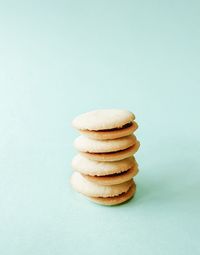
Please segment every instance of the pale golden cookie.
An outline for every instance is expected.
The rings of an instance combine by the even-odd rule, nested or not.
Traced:
[[[98,131],[92,130],[79,130],[80,133],[92,139],[101,140],[106,140],[119,138],[131,135],[138,127],[138,125],[136,122],[132,122],[120,128],[111,129],[105,130],[96,130]]]
[[[99,161],[116,161],[121,160],[127,158],[131,156],[137,152],[140,146],[140,142],[139,141],[135,141],[137,142],[132,146],[126,149],[114,152],[108,153],[94,153],[84,152],[80,152],[80,154],[89,159]]]
[[[137,164],[134,157],[130,157],[122,160],[110,162],[106,162],[98,161],[91,160],[85,157],[80,154],[78,154],[73,158],[72,163],[72,168],[77,171],[84,174],[92,176],[101,176],[113,174],[122,172],[126,171],[132,167],[136,164]]]
[[[78,137],[77,137],[74,142],[74,147],[81,152],[100,153],[107,153],[114,152],[126,149],[132,146],[136,143],[136,137],[133,135],[128,136],[112,140],[94,140],[89,138],[82,135]]]
[[[132,122],[135,118],[135,116],[130,112],[126,110],[114,109],[102,109],[100,110],[93,111],[85,113],[84,113],[78,116],[74,119],[72,123],[75,128],[79,130],[103,130],[107,129],[120,128],[126,124]]]
[[[138,167],[135,163],[135,166],[132,167],[128,170],[127,171],[116,174],[109,175],[103,176],[94,176],[86,175],[82,174],[84,178],[85,178],[90,181],[100,185],[113,185],[122,183],[127,181],[131,179],[135,176],[137,175],[138,171]]]
[[[96,197],[110,197],[120,195],[120,194],[128,191],[128,190],[131,186],[133,182],[133,180],[130,180],[126,182],[120,184],[107,186],[99,185],[93,182],[89,181],[85,178],[79,173],[78,172],[74,172],[72,175],[71,180],[72,187],[78,192],[79,192],[87,196]]]
[[[133,183],[127,192],[121,194],[117,196],[111,197],[105,197],[107,198],[101,197],[88,197],[90,200],[96,203],[103,205],[111,206],[112,205],[117,205],[129,200],[130,199],[133,197],[136,191],[136,187],[135,183]]]

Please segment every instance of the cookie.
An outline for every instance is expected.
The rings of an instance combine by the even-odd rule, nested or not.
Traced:
[[[136,164],[137,164],[134,157],[130,157],[122,160],[110,162],[106,162],[98,161],[91,160],[85,157],[80,154],[78,154],[73,158],[72,163],[72,168],[77,171],[83,174],[93,176],[102,176],[114,174],[119,173],[126,171],[132,167]]]
[[[130,123],[125,125],[120,128],[116,128],[105,130],[79,130],[79,131],[81,134],[86,136],[92,139],[101,140],[114,139],[124,137],[132,134],[138,128],[138,124],[134,121]]]
[[[84,178],[90,181],[100,185],[105,185],[105,186],[109,185],[113,185],[122,183],[127,181],[133,178],[138,172],[138,167],[136,163],[135,165],[131,167],[131,168],[126,171],[120,173],[108,175],[102,176],[94,176],[86,175],[82,174]]]
[[[135,118],[134,114],[130,112],[125,110],[113,109],[101,109],[103,110],[98,110],[85,113],[78,116],[73,120],[72,124],[76,129],[81,130],[91,130],[89,131],[108,130],[117,128],[121,128],[127,124],[132,123]]]
[[[80,154],[85,157],[86,157],[91,160],[102,161],[116,161],[121,160],[127,158],[131,156],[137,152],[140,146],[140,142],[136,140],[136,143],[130,147],[126,149],[113,152],[103,153],[98,153],[80,152]]]
[[[89,138],[82,135],[78,137],[77,137],[74,142],[74,147],[81,152],[98,153],[107,153],[119,151],[124,150],[132,146],[136,143],[136,137],[133,135],[128,136],[112,140],[94,140]]]
[[[134,182],[133,183],[127,192],[121,194],[117,196],[111,197],[105,197],[107,198],[101,197],[88,197],[90,200],[96,203],[103,205],[111,206],[112,205],[117,205],[125,202],[126,201],[130,200],[134,195],[136,191],[136,186]]]
[[[93,182],[89,181],[85,178],[79,173],[78,172],[74,172],[72,175],[71,180],[71,184],[74,189],[78,192],[82,193],[84,195],[91,197],[110,197],[117,196],[125,192],[127,192],[132,185],[133,184],[133,180],[132,179],[126,182],[120,184],[107,186],[100,185],[96,184]]]

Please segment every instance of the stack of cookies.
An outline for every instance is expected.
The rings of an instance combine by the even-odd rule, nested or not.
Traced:
[[[74,146],[79,152],[72,161],[72,166],[74,170],[71,179],[71,183],[73,188],[87,197],[94,202],[105,205],[114,205],[122,203],[133,197],[136,190],[136,186],[133,178],[138,172],[138,166],[133,154],[135,154],[139,148],[140,144],[133,133],[138,127],[137,123],[135,121],[135,116],[130,112],[125,110],[111,109],[105,109],[85,113],[76,117],[73,121],[73,125],[81,134],[74,142]]]

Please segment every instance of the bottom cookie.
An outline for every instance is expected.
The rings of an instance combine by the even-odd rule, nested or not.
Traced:
[[[94,202],[99,204],[111,206],[113,205],[117,205],[125,202],[126,201],[127,201],[133,197],[136,191],[136,185],[134,182],[133,184],[129,189],[128,191],[121,194],[117,196],[111,197],[88,197],[90,200]]]

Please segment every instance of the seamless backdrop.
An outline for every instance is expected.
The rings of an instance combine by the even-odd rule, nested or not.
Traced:
[[[200,120],[199,116],[200,102],[200,76],[199,72],[200,60],[200,1],[160,1],[156,0],[150,1],[104,1],[76,1],[24,1],[0,1],[0,236],[0,255],[28,255],[101,254],[176,255],[200,254],[200,168]],[[139,127],[136,134],[141,142],[141,148],[136,156],[141,170],[136,178],[138,190],[135,199],[121,206],[105,207],[93,204],[74,192],[69,185],[71,170],[70,162],[75,152],[71,143],[78,134],[71,128],[71,121],[77,114],[99,108],[125,108],[135,113]]]

